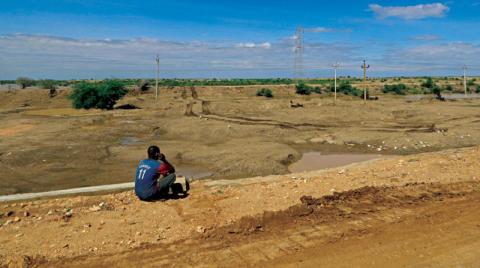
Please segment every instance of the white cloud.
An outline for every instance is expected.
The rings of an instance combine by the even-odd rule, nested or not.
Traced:
[[[418,36],[413,36],[412,38],[413,40],[424,41],[432,41],[441,40],[441,37],[437,35],[416,35]]]
[[[248,43],[240,43],[236,44],[236,47],[239,48],[255,48],[270,49],[272,47],[271,43],[268,42],[260,43],[246,42]]]
[[[351,32],[351,29],[339,29],[324,27],[315,27],[311,28],[305,28],[304,30],[305,32],[320,33],[340,32]]]
[[[273,77],[290,76],[293,72],[294,54],[292,50],[295,40],[285,38],[272,42],[257,43],[253,42],[204,42],[200,41],[176,42],[146,38],[124,39],[78,39],[49,36],[16,34],[18,35],[0,35],[0,79],[10,79],[25,75],[35,78],[97,78],[120,77],[155,77],[155,54],[160,54],[161,77],[193,78],[200,77]],[[331,43],[310,41],[305,43],[304,62],[305,70],[313,75],[330,75],[332,62],[342,62],[343,74],[360,75],[361,71],[359,65],[364,57],[368,57],[372,73],[379,76],[382,71],[395,75],[412,74],[421,75],[424,70],[440,70],[447,74],[455,74],[462,65],[477,66],[476,59],[480,59],[480,47],[479,43],[444,42],[424,43],[418,46],[402,47],[397,46],[393,47],[389,44],[377,44],[372,53],[372,43]]]
[[[331,28],[321,27],[316,27],[314,28],[309,28],[305,29],[305,31],[317,33],[321,33],[332,32],[335,30]]]
[[[430,17],[443,17],[449,11],[449,7],[441,3],[433,3],[431,4],[421,4],[413,6],[383,6],[376,4],[370,4],[369,7],[370,11],[374,12],[377,16],[381,18],[396,17],[408,20],[422,19]]]
[[[478,66],[476,59],[480,58],[480,46],[476,44],[461,42],[450,42],[448,43],[429,45],[422,45],[400,49],[393,49],[386,52],[381,62],[388,65],[401,67],[403,66],[405,71],[417,69],[417,70],[430,71],[444,71],[449,74],[455,74],[465,64],[472,66]]]

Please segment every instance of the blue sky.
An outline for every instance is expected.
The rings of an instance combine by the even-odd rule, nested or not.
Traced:
[[[14,1],[0,0],[0,79],[11,79],[20,76],[63,79],[78,78],[151,77],[155,75],[155,53],[161,56],[161,77],[195,78],[200,77],[292,77],[294,73],[294,56],[295,30],[298,25],[304,27],[304,43],[303,68],[305,77],[326,77],[332,74],[330,66],[337,61],[342,65],[340,73],[344,75],[361,76],[361,59],[367,59],[371,66],[370,76],[433,75],[459,75],[463,64],[469,66],[471,74],[480,74],[480,22],[477,17],[480,12],[480,0],[439,2],[429,1],[260,1],[206,1],[178,0],[174,1],[88,0],[43,1],[33,0]]]

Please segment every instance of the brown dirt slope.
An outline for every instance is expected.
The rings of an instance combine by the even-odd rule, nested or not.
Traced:
[[[226,267],[270,266],[313,267],[364,267],[421,266],[450,267],[454,265],[472,266],[480,261],[480,227],[478,223],[480,214],[476,206],[480,200],[480,184],[476,182],[445,185],[425,184],[412,184],[401,187],[367,187],[317,198],[305,196],[301,198],[302,203],[278,212],[267,212],[260,216],[243,218],[234,224],[220,228],[168,246],[146,246],[130,251],[118,254],[90,257],[80,257],[51,263],[47,265],[70,267],[108,267],[117,266],[168,267],[172,266],[185,267],[213,266]]]
[[[11,203],[0,206],[0,263],[30,263],[49,266],[102,265],[130,266],[142,263],[153,266],[199,265],[214,266],[242,266],[288,264],[297,265],[301,261],[312,266],[341,266],[341,260],[345,259],[344,265],[367,267],[389,263],[421,266],[432,264],[469,266],[477,261],[478,233],[479,147],[474,147],[378,160],[359,165],[324,171],[245,179],[225,184],[213,181],[195,182],[189,198],[148,203],[138,201],[132,192],[128,192],[97,196],[85,196]],[[341,251],[346,247],[353,251]],[[329,247],[339,251],[328,251]],[[454,258],[454,253],[461,257]]]

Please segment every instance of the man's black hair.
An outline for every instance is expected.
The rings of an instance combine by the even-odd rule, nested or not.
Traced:
[[[158,159],[158,156],[160,152],[160,148],[157,146],[153,145],[149,147],[147,151],[148,153],[148,157],[151,159]]]

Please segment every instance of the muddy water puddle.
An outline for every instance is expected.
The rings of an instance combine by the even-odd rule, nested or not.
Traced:
[[[212,172],[208,170],[195,167],[185,166],[179,166],[177,167],[176,168],[176,174],[179,175],[184,176],[188,178],[195,179],[200,179],[209,177],[213,175],[213,172]]]
[[[337,167],[366,161],[379,158],[381,157],[381,155],[373,154],[324,154],[320,152],[309,152],[303,154],[302,158],[298,161],[289,166],[289,171],[294,173],[324,169]]]

